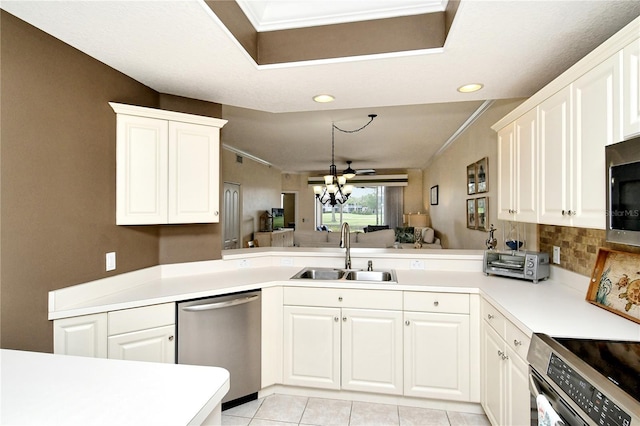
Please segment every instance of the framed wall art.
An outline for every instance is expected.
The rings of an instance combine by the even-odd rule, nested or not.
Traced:
[[[466,215],[467,227],[471,229],[477,229],[476,203],[476,199],[467,199],[466,204]]]
[[[488,197],[481,197],[476,199],[476,207],[477,225],[477,229],[483,231],[489,231],[488,224],[487,226],[489,214],[488,209]]]
[[[467,167],[467,193],[468,195],[472,195],[476,193],[476,163],[474,163],[468,166]]]
[[[430,194],[430,205],[438,205],[439,190],[439,186],[438,185],[434,185],[436,186],[431,187]]]
[[[476,162],[476,193],[483,193],[488,191],[488,158],[486,157]]]

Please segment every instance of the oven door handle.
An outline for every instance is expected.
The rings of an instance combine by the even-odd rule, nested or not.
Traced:
[[[532,394],[537,397],[537,396],[541,394],[541,392],[536,384],[533,373],[531,372],[530,371],[529,378],[529,386],[531,394]]]

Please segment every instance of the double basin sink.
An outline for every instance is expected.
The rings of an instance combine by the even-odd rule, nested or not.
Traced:
[[[318,268],[308,267],[302,270],[292,277],[292,279],[323,280],[363,281],[372,282],[397,283],[396,275],[394,270],[374,270],[374,271],[355,269]]]

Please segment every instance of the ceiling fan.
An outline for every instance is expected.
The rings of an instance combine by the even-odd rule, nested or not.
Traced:
[[[346,161],[348,168],[343,171],[343,175],[349,178],[352,178],[356,175],[373,175],[377,172],[376,171],[375,169],[359,169],[355,170],[351,168],[351,165],[352,161]]]

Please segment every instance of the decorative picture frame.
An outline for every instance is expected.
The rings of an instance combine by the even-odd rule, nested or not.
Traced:
[[[430,205],[438,205],[439,195],[439,187],[440,186],[436,185],[431,187],[430,192]]]
[[[488,157],[484,157],[483,159],[479,160],[476,164],[476,193],[483,193],[488,192],[489,188],[488,187]]]
[[[483,231],[489,231],[488,218],[489,218],[488,201],[488,197],[481,197],[476,199],[476,209],[477,225],[476,229]]]
[[[476,193],[476,163],[474,163],[467,166],[467,193],[468,195],[472,195]]]
[[[587,291],[586,300],[590,303],[613,313],[640,324],[640,301],[637,297],[640,293],[640,274],[638,266],[640,262],[640,254],[619,251],[603,248],[599,248],[596,262],[592,273],[589,287]]]
[[[467,228],[473,229],[477,229],[477,225],[476,204],[476,199],[466,199],[466,216]]]

